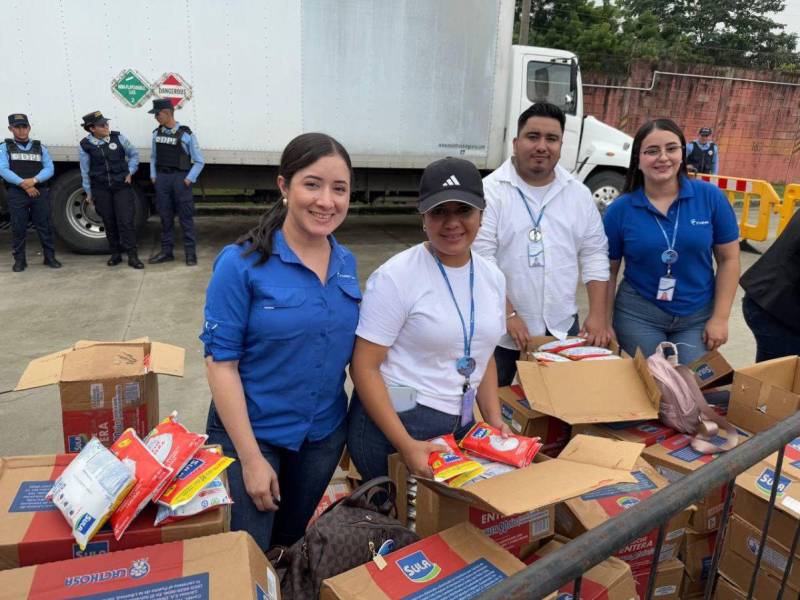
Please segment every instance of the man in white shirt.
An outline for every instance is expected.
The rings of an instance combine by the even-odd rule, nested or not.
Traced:
[[[487,203],[481,228],[472,248],[496,263],[505,275],[507,283],[506,310],[506,332],[495,351],[499,385],[508,385],[513,381],[520,350],[526,349],[530,336],[552,335],[561,338],[579,333],[587,337],[589,344],[604,345],[611,341],[606,312],[606,294],[609,276],[607,241],[599,212],[587,187],[559,165],[566,116],[559,107],[548,103],[536,103],[519,116],[517,136],[513,141],[513,156],[483,180]],[[579,271],[589,296],[589,312],[581,329],[578,324],[576,295]]]

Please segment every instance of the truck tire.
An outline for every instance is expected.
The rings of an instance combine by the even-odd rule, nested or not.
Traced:
[[[606,170],[591,175],[585,183],[590,190],[600,213],[603,214],[607,208],[613,201],[621,193],[624,186],[625,177],[621,172]]]
[[[103,254],[109,252],[103,224],[93,205],[89,204],[81,184],[81,175],[79,170],[71,170],[60,175],[52,186],[50,191],[52,221],[56,233],[71,250],[84,254]],[[146,198],[139,188],[134,184],[133,188],[136,201],[135,224],[137,231],[142,228],[148,217],[148,208]]]

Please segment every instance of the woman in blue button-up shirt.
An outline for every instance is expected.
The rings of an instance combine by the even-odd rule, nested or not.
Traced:
[[[352,355],[360,295],[354,256],[331,235],[348,213],[352,173],[349,155],[335,139],[323,134],[304,134],[291,141],[282,154],[277,183],[284,198],[262,218],[258,226],[219,253],[207,291],[203,340],[209,384],[213,399],[208,418],[209,443],[221,444],[225,453],[238,459],[228,470],[233,501],[231,529],[248,531],[265,551],[271,545],[289,545],[300,538],[335,469],[345,442],[347,401],[344,389],[345,369]]]
[[[608,240],[611,271],[609,307],[613,307],[613,328],[623,349],[632,355],[639,348],[647,355],[651,355],[662,341],[677,343],[680,362],[687,364],[725,343],[728,337],[728,321],[739,275],[739,230],[734,212],[727,199],[715,185],[688,178],[686,168],[686,145],[684,135],[675,123],[668,119],[657,119],[643,125],[634,137],[630,164],[623,194],[612,203],[604,217],[604,225]],[[617,277],[623,258],[625,263],[623,281],[614,299]]]

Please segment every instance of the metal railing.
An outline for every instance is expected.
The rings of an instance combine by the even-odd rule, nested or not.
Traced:
[[[610,557],[633,540],[658,527],[658,535],[650,571],[646,600],[652,597],[658,563],[668,521],[675,515],[703,498],[716,488],[728,483],[717,541],[705,590],[705,599],[711,599],[728,521],[736,476],[772,454],[778,452],[770,498],[747,597],[752,598],[760,566],[779,485],[785,446],[800,435],[800,411],[769,429],[755,435],[732,450],[720,455],[713,461],[640,502],[623,513],[588,531],[482,594],[479,598],[484,600],[525,598],[539,600],[574,580],[573,597],[579,600],[582,577],[589,569]],[[779,600],[783,595],[800,535],[799,522],[781,583]]]

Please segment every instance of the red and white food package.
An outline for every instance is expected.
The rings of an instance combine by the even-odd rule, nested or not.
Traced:
[[[567,348],[559,352],[560,355],[573,360],[581,360],[589,358],[594,358],[606,356],[610,356],[614,354],[610,349],[597,346],[582,346],[580,347]]]
[[[220,451],[215,448],[201,448],[171,481],[161,496],[157,498],[157,502],[173,510],[186,504],[233,462],[233,458],[223,456]]]
[[[461,441],[461,448],[469,452],[492,461],[501,462],[519,468],[525,467],[529,465],[542,446],[538,437],[529,437],[510,434],[506,437],[502,436],[501,431],[484,422],[480,422],[475,424]]]
[[[158,505],[158,509],[154,524],[156,526],[163,525],[182,520],[221,506],[233,504],[221,478],[217,476],[187,503],[173,510],[163,505]]]
[[[621,360],[622,357],[615,354],[611,354],[609,355],[594,356],[590,356],[580,359],[583,361],[610,360]]]
[[[585,345],[587,341],[585,338],[575,337],[571,337],[563,340],[556,340],[540,345],[537,350],[540,352],[549,352],[559,354],[564,350]]]
[[[535,360],[541,363],[554,362],[571,362],[569,358],[550,352],[534,352],[530,354]]]
[[[130,492],[111,515],[111,522],[115,538],[119,540],[132,522],[141,511],[154,497],[162,485],[171,478],[173,470],[161,463],[138,436],[133,428],[127,428],[110,448],[112,452],[129,470],[136,477],[136,482]]]
[[[145,439],[145,443],[150,451],[166,466],[172,469],[174,474],[180,473],[206,441],[208,436],[204,434],[193,433],[177,421],[177,411],[173,411],[170,415],[155,426]],[[166,480],[156,492],[155,499],[159,496],[170,482]]]

